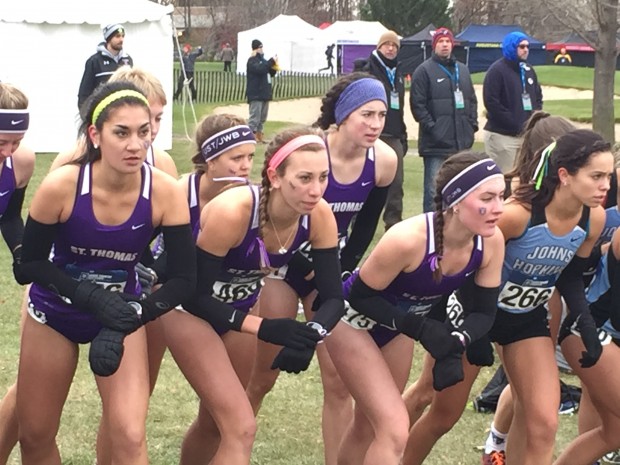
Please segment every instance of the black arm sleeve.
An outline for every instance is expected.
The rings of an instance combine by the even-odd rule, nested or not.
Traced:
[[[575,321],[580,314],[585,313],[590,313],[588,305],[585,296],[585,292],[583,278],[583,272],[587,269],[588,259],[578,256],[574,256],[573,258],[563,271],[556,282],[556,287],[566,302],[569,312],[569,317],[571,322]]]
[[[365,315],[377,322],[386,326],[394,328],[400,328],[403,317],[403,312],[397,307],[389,303],[386,299],[381,296],[380,291],[370,288],[358,275],[352,285],[348,301],[353,309],[360,313]]]
[[[79,283],[57,267],[48,259],[57,231],[57,224],[50,225],[41,223],[33,219],[29,216],[25,225],[22,246],[22,262],[20,266],[20,273],[26,281],[21,284],[34,282],[68,298],[73,299]]]
[[[489,332],[494,322],[499,294],[499,287],[488,288],[482,287],[474,283],[473,286],[473,306],[464,305],[464,321],[458,329],[461,332],[468,338],[470,343],[479,339]]]
[[[329,333],[344,314],[344,300],[342,287],[340,266],[337,247],[325,249],[312,249],[311,254],[315,272],[315,281],[320,297],[321,303],[318,309],[314,314],[313,321],[320,323]]]
[[[389,186],[384,187],[374,187],[365,202],[362,208],[355,218],[355,222],[349,238],[345,246],[341,252],[341,265],[342,271],[353,271],[359,263],[371,242],[374,236],[381,213],[386,201]]]
[[[610,293],[609,304],[604,307],[609,313],[609,317],[613,327],[617,329],[620,328],[620,261],[618,261],[613,253],[612,247],[611,246],[605,258],[608,262],[608,266],[613,269],[610,270],[613,274],[610,280],[610,288],[608,292]]]
[[[190,225],[165,226],[161,228],[169,255],[166,265],[166,274],[168,278],[165,284],[148,296],[144,301],[148,315],[142,318],[146,321],[153,320],[177,305],[183,303],[192,296],[196,288],[196,253]]]
[[[242,323],[246,316],[244,313],[236,311],[233,307],[218,300],[212,296],[213,285],[216,281],[221,270],[224,257],[218,257],[197,247],[197,291],[191,299],[184,304],[184,308],[194,315],[210,323],[219,327],[240,331]]]
[[[0,221],[0,231],[11,252],[15,259],[15,250],[22,244],[24,228],[24,223],[21,214],[26,188],[28,186],[16,189],[11,196],[5,212]]]
[[[300,274],[305,277],[309,274],[314,270],[313,263],[302,252],[298,250],[292,256],[288,263],[288,269],[295,272]]]

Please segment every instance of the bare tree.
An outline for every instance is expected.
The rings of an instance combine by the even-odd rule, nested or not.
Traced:
[[[543,4],[547,6],[551,14],[568,27],[580,35],[595,50],[594,91],[592,114],[594,130],[600,133],[610,142],[615,142],[614,87],[616,60],[618,52],[617,43],[618,19],[618,0],[551,0],[543,0]],[[589,35],[588,31],[597,31]]]

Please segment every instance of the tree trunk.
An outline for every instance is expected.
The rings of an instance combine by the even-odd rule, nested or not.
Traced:
[[[594,88],[593,105],[593,129],[598,132],[607,140],[613,144],[615,140],[614,89],[615,68],[617,55],[616,48],[617,16],[618,0],[604,0],[597,3],[599,21],[598,44],[595,54]]]

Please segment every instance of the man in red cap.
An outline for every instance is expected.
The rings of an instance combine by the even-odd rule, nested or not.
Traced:
[[[420,65],[413,73],[410,98],[411,109],[415,119],[419,124],[418,150],[424,161],[424,177],[423,208],[425,212],[436,210],[433,204],[435,179],[435,175],[444,160],[454,153],[473,147],[474,133],[478,130],[477,111],[477,101],[470,75],[466,66],[456,60],[452,54],[454,43],[453,33],[448,28],[438,28],[433,36],[432,45],[433,51],[432,56]]]

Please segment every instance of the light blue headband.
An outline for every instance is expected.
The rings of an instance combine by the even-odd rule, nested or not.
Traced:
[[[345,88],[339,97],[335,105],[335,121],[338,126],[354,111],[366,103],[376,100],[382,101],[387,109],[387,99],[385,87],[379,80],[372,78],[363,78],[353,82]]]

